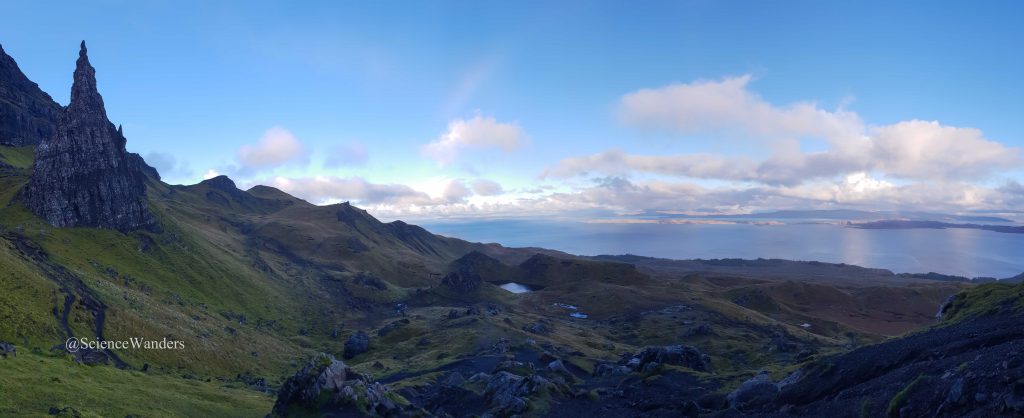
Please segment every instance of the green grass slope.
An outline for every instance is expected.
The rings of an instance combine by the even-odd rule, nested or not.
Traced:
[[[64,357],[21,351],[18,356],[0,360],[0,386],[3,390],[0,400],[0,416],[48,416],[51,408],[72,408],[82,417],[118,417],[129,416],[162,417],[200,416],[209,417],[262,417],[271,409],[274,399],[272,395],[256,392],[232,382],[191,380],[162,375],[154,375],[136,371],[119,370],[111,367],[91,367],[76,363]]]

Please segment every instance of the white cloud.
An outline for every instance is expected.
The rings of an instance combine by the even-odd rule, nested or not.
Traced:
[[[213,169],[209,169],[204,173],[203,178],[203,180],[207,180],[221,175],[217,170]]]
[[[464,202],[466,198],[472,196],[473,192],[460,180],[451,180],[445,188],[442,196],[445,202],[452,203]]]
[[[916,179],[941,179],[962,180],[984,178],[994,171],[1023,166],[1019,149],[1009,148],[999,143],[986,139],[979,129],[943,126],[936,122],[913,120],[872,129],[871,158],[877,169],[896,177]]]
[[[309,152],[303,145],[291,132],[284,128],[275,126],[266,131],[255,146],[246,144],[239,149],[237,156],[242,171],[255,171],[274,168],[291,162],[308,163]]]
[[[627,175],[635,171],[649,172],[664,175],[697,178],[712,178],[736,180],[755,180],[757,176],[757,165],[753,160],[742,158],[727,158],[709,154],[691,154],[660,156],[651,156],[631,155],[617,149],[586,156],[566,158],[553,167],[547,169],[541,174],[542,178],[553,177],[562,178],[588,174],[597,174],[613,176]]]
[[[331,148],[328,152],[324,162],[324,166],[330,168],[349,166],[364,165],[368,160],[368,151],[365,145],[358,141],[353,141],[346,143],[337,145]]]
[[[523,145],[527,140],[525,133],[517,124],[500,123],[492,117],[485,117],[477,116],[468,120],[455,120],[449,123],[447,131],[436,140],[422,147],[421,152],[426,156],[437,161],[440,165],[446,165],[454,162],[462,149],[498,149],[508,152],[514,151]]]
[[[871,136],[844,141],[825,151],[808,153],[783,148],[767,159],[757,161],[749,157],[726,157],[710,154],[687,154],[656,156],[628,154],[617,149],[585,156],[567,158],[542,172],[541,177],[565,178],[585,174],[626,175],[635,172],[645,172],[678,177],[754,182],[771,185],[796,185],[804,182],[863,172],[878,172],[889,177],[921,181],[967,181],[987,178],[1001,171],[1024,166],[1020,150],[985,139],[979,130],[944,126],[937,123],[914,120],[870,129]]]
[[[504,191],[501,185],[497,182],[485,179],[479,179],[474,181],[472,185],[473,190],[477,195],[486,196],[494,196],[502,194]]]
[[[171,154],[167,153],[154,151],[146,154],[144,158],[147,164],[155,168],[165,182],[179,182],[186,179],[191,180],[195,174],[186,162],[180,161]]]
[[[1002,209],[1009,203],[1024,204],[1024,187],[1012,181],[1001,188],[988,188],[964,182],[939,183],[925,182],[899,185],[874,177],[867,173],[855,173],[837,180],[821,180],[794,186],[768,186],[762,185],[709,187],[684,181],[637,181],[615,176],[598,178],[574,188],[555,190],[549,189],[487,197],[473,192],[462,180],[438,180],[433,194],[404,184],[376,184],[359,177],[339,177],[275,178],[266,183],[296,196],[319,204],[350,200],[379,217],[404,219],[458,217],[523,216],[555,216],[593,211],[632,213],[647,211],[687,211],[711,213],[747,213],[760,210],[856,208],[875,210],[926,210],[937,212]]]
[[[351,201],[367,205],[419,205],[432,203],[432,199],[425,193],[415,190],[408,186],[399,184],[380,184],[372,183],[360,177],[345,177],[320,176],[316,177],[291,178],[281,177],[273,178],[268,184],[295,196],[316,203],[323,203],[329,201]]]
[[[654,89],[644,89],[628,94],[621,98],[619,105],[619,116],[624,124],[642,129],[667,131],[676,133],[729,132],[758,137],[781,138],[798,138],[802,137],[833,138],[856,136],[862,131],[862,124],[857,114],[841,110],[829,111],[818,108],[814,103],[803,102],[781,107],[774,106],[747,89],[751,76],[745,75],[714,81],[702,80],[687,84],[676,84]]]
[[[567,158],[544,171],[541,177],[565,178],[583,174],[626,175],[636,172],[701,179],[711,179],[791,186],[823,179],[833,179],[861,172],[874,172],[886,177],[919,181],[971,181],[987,178],[1003,170],[1024,166],[1020,151],[985,138],[980,130],[947,126],[934,122],[911,120],[884,126],[866,126],[857,114],[846,110],[826,111],[809,102],[777,107],[748,91],[749,75],[717,81],[704,81],[643,90],[625,95],[620,102],[621,117],[627,125],[648,130],[662,130],[685,134],[701,133],[704,138],[716,139],[721,135],[739,134],[750,140],[770,145],[771,155],[758,161],[748,156],[725,156],[709,154],[651,155],[632,155],[616,149],[590,155]],[[825,140],[826,150],[817,152],[801,152],[798,139],[813,138]]]

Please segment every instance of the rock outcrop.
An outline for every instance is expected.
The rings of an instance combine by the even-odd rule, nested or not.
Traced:
[[[0,47],[0,145],[18,146],[35,145],[53,136],[56,130],[56,123],[62,107],[22,73],[16,62]]]
[[[771,379],[767,372],[762,372],[745,381],[735,390],[727,395],[727,400],[731,408],[750,413],[760,412],[758,408],[764,405],[773,403],[779,391],[778,386]]]
[[[362,331],[358,331],[350,336],[347,340],[344,346],[344,358],[350,359],[369,350],[369,344],[370,342],[369,335]]]
[[[482,282],[482,278],[474,272],[461,270],[451,272],[443,277],[441,283],[445,286],[459,293],[465,293],[472,292],[478,289]]]
[[[637,354],[627,365],[631,365],[635,364],[637,369],[642,370],[650,365],[662,364],[682,366],[698,371],[712,373],[712,367],[710,357],[694,347],[683,345],[672,345],[674,346],[654,347],[649,347]]]
[[[965,417],[1024,416],[1024,317],[1014,306],[1024,293],[1022,289],[1012,297],[1005,311],[973,317],[958,323],[950,324],[816,361],[798,370],[777,384],[779,390],[775,399],[770,399],[770,390],[760,390],[756,396],[748,396],[744,406],[761,416],[801,416],[816,417],[832,415],[836,411],[858,411],[860,416]]]
[[[9,343],[4,342],[0,342],[0,356],[7,358],[9,354],[16,358],[17,352],[15,346]]]
[[[449,264],[450,272],[442,278],[442,284],[459,293],[465,293],[477,291],[486,277],[490,280],[497,280],[504,276],[506,268],[501,262],[478,251],[472,251]]]
[[[114,229],[124,232],[139,229],[156,229],[157,225],[147,206],[145,178],[156,173],[136,154],[128,153],[125,148],[126,140],[120,128],[116,128],[107,118],[103,101],[97,89],[94,69],[89,62],[86,47],[83,41],[75,71],[70,104],[60,112],[55,133],[52,138],[45,139],[38,145],[32,176],[22,195],[25,205],[35,214],[57,227],[94,227]]]
[[[387,386],[373,380],[368,376],[358,373],[330,355],[321,354],[311,360],[303,369],[285,381],[278,393],[278,397],[273,408],[272,416],[310,415],[321,416],[359,416],[363,415],[388,417],[405,416],[409,415],[403,408],[409,403]]]

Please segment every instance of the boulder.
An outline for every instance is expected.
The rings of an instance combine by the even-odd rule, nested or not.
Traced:
[[[52,405],[48,410],[48,414],[60,418],[80,418],[81,414],[74,408],[70,407],[59,408]]]
[[[538,375],[533,375],[526,377],[503,371],[493,374],[485,389],[485,396],[491,408],[490,413],[500,416],[509,416],[524,413],[528,407],[527,399],[532,395],[543,393],[554,395],[565,393],[567,389],[548,380]]]
[[[526,389],[523,383],[526,378],[503,371],[492,376],[487,385],[485,391],[485,397],[488,401],[493,413],[506,416],[510,415],[524,413],[527,409],[527,402],[520,396],[525,394]]]
[[[568,378],[573,378],[574,376],[565,366],[561,359],[557,359],[547,364],[547,370],[551,373],[562,376]]]
[[[551,333],[551,328],[544,320],[532,323],[523,327],[523,330],[534,334],[543,335],[547,335]]]
[[[15,346],[9,343],[4,342],[0,342],[0,355],[6,358],[10,355],[16,357],[17,355]]]
[[[593,374],[595,377],[619,375],[623,375],[627,374],[631,371],[628,367],[614,364],[615,363],[602,362],[595,365]]]
[[[343,357],[346,359],[350,359],[369,350],[370,336],[362,331],[358,331],[350,336],[345,343]]]
[[[779,392],[779,388],[771,379],[767,372],[762,372],[741,384],[736,390],[727,395],[726,399],[731,407],[743,412],[749,412],[747,413],[762,411],[769,407],[773,406],[776,398]]]
[[[650,363],[657,363],[687,367],[694,370],[704,372],[712,372],[710,357],[694,347],[683,345],[672,345],[674,346],[654,347],[649,347],[637,354],[634,358],[638,360],[633,368],[643,370],[644,366]]]

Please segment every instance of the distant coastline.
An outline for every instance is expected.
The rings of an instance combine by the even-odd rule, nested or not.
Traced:
[[[977,229],[1003,233],[1020,234],[1024,234],[1024,226],[994,225],[970,224],[961,224],[932,221],[900,220],[882,220],[860,223],[850,223],[846,225],[849,227],[863,229],[950,229],[954,228],[965,229]]]

